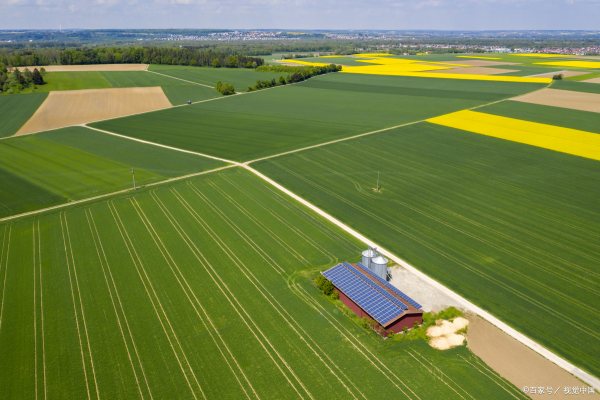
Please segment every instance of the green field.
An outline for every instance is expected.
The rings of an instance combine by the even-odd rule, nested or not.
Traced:
[[[0,217],[6,216],[131,187],[132,183],[131,168],[135,168],[136,182],[140,185],[222,166],[220,162],[153,146],[136,143],[132,141],[111,136],[85,128],[75,127],[42,134],[23,136],[0,141],[0,185],[3,189],[0,193]]]
[[[45,94],[13,94],[0,96],[0,114],[1,118],[0,129],[0,138],[10,136],[17,132],[20,128],[33,114],[45,99],[47,95]]]
[[[600,113],[589,112],[563,108],[518,102],[514,101],[506,101],[478,109],[478,111],[513,118],[553,125],[599,133],[600,133]]]
[[[48,72],[45,76],[46,84],[29,90],[35,92],[46,93],[51,91],[64,90],[98,89],[109,88],[143,87],[161,86],[172,104],[182,104],[189,100],[196,101],[219,97],[220,94],[211,88],[143,71],[112,71],[108,72],[86,71],[84,72]]]
[[[238,92],[246,91],[247,87],[255,84],[257,80],[270,80],[288,74],[276,72],[260,72],[252,69],[238,68],[220,68],[198,67],[167,65],[150,65],[149,70],[163,74],[200,83],[214,87],[218,81],[228,82],[232,84]]]
[[[562,81],[554,82],[551,88],[566,90],[583,92],[600,94],[600,84],[594,83],[580,82],[574,81],[564,80]]]
[[[328,212],[527,335],[595,375],[600,374],[600,312],[597,307],[600,291],[600,162],[424,123],[387,133],[337,144],[257,163],[256,168]],[[383,192],[373,192],[380,171]]]
[[[261,91],[216,101],[92,124],[100,128],[160,143],[237,160],[247,160],[369,131],[411,122],[509,97],[539,88],[538,84],[533,84],[446,80],[431,80],[423,78],[390,77],[344,74],[331,74],[310,79],[301,84]]]
[[[255,398],[373,399],[382,397],[420,399],[493,399],[526,398],[519,390],[506,382],[463,347],[441,353],[420,342],[385,341],[355,324],[316,290],[309,278],[341,259],[356,258],[361,247],[336,229],[288,201],[240,168],[101,202],[0,225],[0,276],[3,280],[0,319],[0,383],[4,398],[108,398],[230,399]]]

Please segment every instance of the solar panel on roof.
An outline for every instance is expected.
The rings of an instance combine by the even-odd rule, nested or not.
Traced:
[[[340,264],[324,272],[323,275],[328,279],[340,290],[350,298],[374,319],[382,325],[402,315],[407,308],[404,304],[402,304],[390,294],[372,282],[368,282],[364,280],[364,276],[354,268],[350,269],[344,264]]]
[[[414,307],[418,309],[422,309],[422,306],[403,292],[391,284],[374,273],[366,267],[360,263],[359,264],[368,274],[384,284],[389,288],[395,293],[405,300]]]
[[[359,270],[352,265],[348,263],[344,263],[345,266],[353,271],[358,274],[359,274],[360,279],[364,280],[367,284],[375,286],[376,289],[385,293],[383,289],[379,287],[370,280],[369,277],[365,276],[363,272]],[[389,299],[398,305],[401,309],[406,310],[409,308],[401,301],[393,296],[389,296]],[[368,271],[369,273],[376,276],[376,274],[372,273],[369,269]]]

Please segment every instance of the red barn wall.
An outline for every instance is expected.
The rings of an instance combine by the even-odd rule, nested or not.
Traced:
[[[370,317],[367,313],[348,297],[342,292],[338,290],[339,294],[339,299],[349,308],[357,315],[362,318],[363,317]]]
[[[388,326],[386,330],[388,333],[391,332],[397,333],[402,332],[405,327],[409,329],[413,328],[415,324],[422,324],[422,314],[409,314],[404,316],[389,326]]]
[[[402,332],[405,327],[409,329],[413,328],[415,324],[422,324],[422,313],[417,314],[409,314],[405,315],[401,318],[389,326],[386,330],[380,325],[378,325],[380,329],[380,334],[385,335],[385,333],[397,333]],[[366,317],[371,318],[366,312],[347,296],[342,292],[338,290],[339,295],[339,299],[359,317]]]

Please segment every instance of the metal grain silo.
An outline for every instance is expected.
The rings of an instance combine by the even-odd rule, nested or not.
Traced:
[[[368,268],[371,268],[371,260],[377,256],[377,255],[376,251],[372,248],[370,248],[362,252],[362,265]]]
[[[380,255],[370,260],[371,261],[370,268],[374,273],[380,277],[385,280],[387,276],[387,268],[388,260],[384,257]]]

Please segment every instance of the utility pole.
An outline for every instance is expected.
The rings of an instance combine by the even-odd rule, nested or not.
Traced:
[[[131,168],[132,178],[133,183],[133,187],[134,191],[136,189],[135,172],[133,168]]]
[[[376,190],[378,193],[380,190],[380,171],[378,171],[377,181]]]

